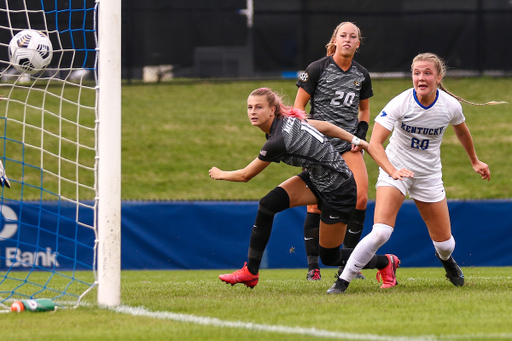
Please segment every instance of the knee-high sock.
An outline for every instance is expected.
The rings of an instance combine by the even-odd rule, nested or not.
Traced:
[[[275,214],[288,208],[290,204],[287,192],[282,187],[276,187],[260,200],[258,211],[255,222],[252,229],[250,243],[248,253],[248,263],[247,265],[249,272],[256,275],[259,271],[260,263],[269,240]]]
[[[338,246],[334,248],[325,248],[319,245],[319,250],[320,256],[322,263],[328,266],[336,266],[343,265],[349,259],[352,249],[342,249]]]
[[[344,266],[350,257],[354,249],[350,249],[337,247],[333,248],[324,248],[321,246],[319,246],[320,256],[323,264],[330,266]],[[388,257],[379,255],[374,255],[370,260],[364,267],[364,269],[380,269],[385,268],[388,264]]]
[[[448,260],[452,254],[454,250],[455,246],[455,241],[453,236],[451,236],[448,240],[441,242],[439,242],[433,241],[434,246],[440,258],[444,260]]]
[[[258,212],[252,229],[248,254],[248,270],[253,274],[258,274],[260,265],[265,249],[270,237],[274,219],[274,215],[270,215],[258,210]]]
[[[308,265],[308,270],[317,269],[319,268],[319,234],[320,214],[315,213],[307,212],[306,217],[304,223],[304,237],[305,249],[307,257]]]
[[[363,231],[365,218],[366,214],[366,209],[362,210],[355,209],[347,226],[345,237],[344,236],[343,248],[353,248],[357,245],[360,240]]]
[[[363,269],[374,256],[378,249],[388,241],[394,229],[390,226],[385,224],[378,223],[373,226],[372,231],[360,241],[352,253],[347,263],[343,272],[339,277],[349,283],[357,274],[362,269]]]

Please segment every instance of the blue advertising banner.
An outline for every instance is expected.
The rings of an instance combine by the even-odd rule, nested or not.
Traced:
[[[251,231],[259,203],[255,201],[218,202],[184,201],[180,202],[122,202],[121,269],[239,269],[246,260]],[[4,202],[1,206],[0,229],[0,270],[13,269],[25,270],[35,264],[37,268],[67,270],[90,269],[93,259],[94,231],[75,222],[77,213],[82,221],[93,222],[94,216],[92,210],[77,212],[76,206],[49,202],[25,204]],[[492,200],[488,201],[449,201],[453,234],[456,241],[454,256],[461,266],[512,266],[512,217],[509,213],[512,208],[512,200]],[[426,228],[413,202],[406,200],[399,213],[395,232],[378,253],[394,253],[401,259],[403,267],[440,266]],[[262,268],[307,268],[303,237],[303,223],[306,211],[304,207],[298,207],[276,214],[273,231],[262,262]],[[363,236],[371,231],[373,219],[374,202],[369,202]]]
[[[257,212],[258,202],[124,202],[122,208],[122,269],[231,269],[240,268],[246,260],[251,230]],[[512,208],[512,201],[505,200],[487,201],[449,201],[453,234],[456,240],[455,259],[463,266],[512,266],[512,217],[509,213]],[[395,231],[388,242],[379,250],[379,254],[394,253],[400,258],[404,267],[440,266],[426,228],[413,202],[407,200],[400,210]],[[278,213],[275,218],[272,234],[262,264],[262,268],[307,268],[303,237],[303,223],[305,216],[305,207],[297,207]],[[369,202],[363,236],[372,230],[374,202]]]
[[[83,270],[92,269],[94,256],[94,245],[95,235],[92,229],[76,222],[78,217],[79,222],[85,222],[89,225],[93,226],[94,213],[92,209],[79,208],[74,204],[49,201],[45,202],[11,202],[3,201],[0,207],[0,270],[12,269],[17,270],[44,269],[67,270]]]

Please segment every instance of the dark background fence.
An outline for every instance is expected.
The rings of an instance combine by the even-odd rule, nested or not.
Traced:
[[[353,21],[361,28],[364,40],[356,59],[372,72],[408,72],[413,57],[420,52],[434,52],[445,58],[452,71],[462,71],[473,76],[487,72],[493,75],[512,75],[512,2],[508,0],[346,0],[342,1],[324,0],[254,0],[253,25],[249,25],[251,16],[242,10],[247,8],[246,0],[149,0],[143,1],[123,0],[123,79],[142,79],[145,71],[156,72],[161,76],[172,69],[173,77],[206,77],[251,78],[293,76],[313,61],[325,55],[325,45],[340,22]]]

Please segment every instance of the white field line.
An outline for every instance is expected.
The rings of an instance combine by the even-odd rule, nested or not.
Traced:
[[[389,341],[443,341],[463,339],[464,340],[469,340],[473,338],[479,338],[512,339],[512,334],[502,334],[448,335],[439,337],[433,336],[413,336],[409,337],[399,336],[388,336],[369,334],[360,334],[331,331],[313,328],[291,327],[279,325],[269,325],[238,321],[225,321],[215,318],[168,312],[153,312],[148,310],[143,307],[122,306],[109,308],[109,309],[119,313],[128,314],[135,316],[141,316],[159,319],[163,319],[209,326],[245,329],[255,331],[260,331],[287,334],[306,335],[316,337],[329,338],[345,340]]]

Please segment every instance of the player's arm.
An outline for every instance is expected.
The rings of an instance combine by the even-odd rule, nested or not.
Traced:
[[[295,100],[294,104],[294,108],[299,109],[303,111],[305,111],[307,105],[311,97],[312,96],[303,89],[304,88],[299,87],[298,90]]]
[[[335,125],[325,121],[312,120],[308,120],[308,123],[314,127],[320,132],[325,135],[338,138],[351,143],[360,147],[368,151],[368,143],[365,141],[360,139],[356,136],[349,133],[343,129]]]
[[[370,112],[370,108],[369,99],[363,99],[365,100],[360,100],[359,105],[359,109],[358,120],[359,120],[357,128],[355,135],[362,140],[366,141],[366,137],[369,126]],[[351,150],[353,152],[359,152],[362,148],[353,144]]]
[[[479,160],[476,154],[472,137],[470,133],[469,129],[464,122],[458,125],[454,125],[453,128],[458,139],[462,145],[466,152],[469,158],[471,163],[474,170],[481,175],[481,179],[487,179],[488,182],[491,178],[491,176],[489,168],[487,164]]]
[[[384,143],[389,136],[390,131],[380,124],[376,122],[373,129],[368,149],[368,152],[379,166],[388,174],[394,179],[397,180],[398,179],[403,180],[404,177],[413,177],[414,173],[404,168],[398,170],[392,165],[387,156],[385,152]]]
[[[360,100],[359,105],[359,111],[358,118],[359,122],[363,121],[367,123],[369,122],[370,118],[370,106],[369,99],[363,99],[365,100]]]
[[[222,180],[236,182],[247,182],[257,175],[267,167],[271,163],[269,162],[263,161],[257,158],[244,168],[242,169],[231,171],[223,171],[216,167],[212,167],[209,171],[209,175],[212,179],[217,180]]]

